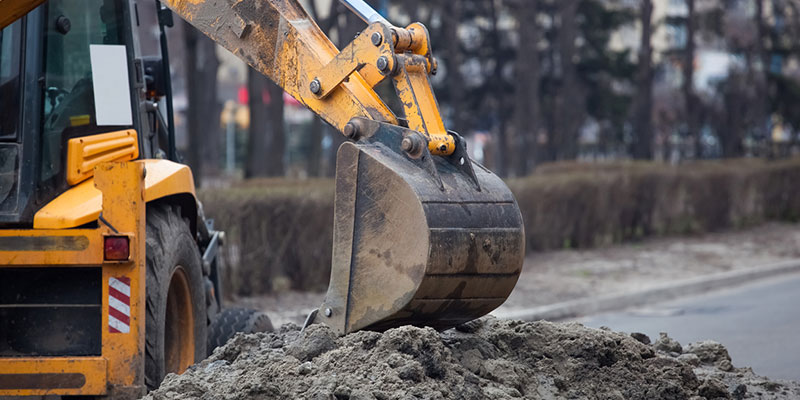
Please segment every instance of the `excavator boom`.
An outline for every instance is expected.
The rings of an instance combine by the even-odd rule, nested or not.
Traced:
[[[220,45],[239,57],[255,69],[268,77],[303,104],[341,131],[351,118],[359,116],[390,123],[397,124],[397,119],[372,88],[362,77],[356,76],[325,99],[318,99],[310,91],[311,82],[310,71],[319,71],[340,53],[298,2],[292,0],[246,1],[219,1],[167,0],[163,3]]]

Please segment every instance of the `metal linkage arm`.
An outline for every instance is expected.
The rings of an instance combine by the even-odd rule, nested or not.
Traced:
[[[372,87],[387,78],[391,78],[398,96],[401,102],[408,127],[420,133],[424,137],[425,145],[433,155],[451,155],[456,151],[457,141],[445,128],[428,76],[436,73],[437,64],[431,53],[429,33],[422,24],[414,23],[405,28],[391,27],[379,22],[370,25],[349,45],[330,62],[319,71],[315,71],[310,90],[321,99],[336,91],[338,86],[354,74],[360,74]],[[409,145],[411,152],[422,147],[422,143]],[[357,129],[349,128],[346,132],[350,137]]]
[[[374,86],[391,77],[403,106],[408,126],[423,136],[431,153],[435,155],[451,155],[456,149],[456,139],[446,131],[428,76],[436,73],[437,64],[431,53],[429,33],[423,25],[415,23],[404,29],[393,26],[361,0],[341,0],[366,21],[374,21],[340,53],[296,0],[163,0],[171,9],[218,43],[270,78],[296,99],[354,140],[359,136],[356,127],[349,123],[352,119],[361,117],[397,125],[399,121],[374,90]]]
[[[320,99],[309,90],[313,77],[310,71],[317,71],[334,59],[339,51],[296,0],[163,0],[164,4],[216,42],[233,53],[283,88],[289,94],[341,131],[351,118],[358,116],[394,124],[398,123],[397,119],[372,88],[359,74],[353,74],[348,81],[340,84],[337,90],[324,99]]]

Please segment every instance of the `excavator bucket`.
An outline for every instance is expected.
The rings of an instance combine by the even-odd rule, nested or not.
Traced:
[[[524,235],[522,218],[514,197],[502,180],[480,165],[469,160],[463,139],[454,134],[458,144],[454,155],[444,157],[432,156],[424,145],[416,157],[409,155],[409,145],[402,140],[419,134],[406,128],[359,118],[357,122],[359,140],[341,145],[338,154],[336,180],[333,262],[329,289],[322,306],[309,317],[309,322],[326,323],[341,335],[362,329],[383,330],[407,324],[432,327],[443,330],[485,315],[503,303],[513,290],[521,271],[524,255]]]

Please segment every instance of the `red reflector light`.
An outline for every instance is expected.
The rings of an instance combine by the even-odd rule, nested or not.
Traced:
[[[129,259],[129,238],[125,236],[108,236],[104,238],[104,259],[110,261],[125,261]]]

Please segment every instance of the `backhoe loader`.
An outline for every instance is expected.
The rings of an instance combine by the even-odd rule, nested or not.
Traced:
[[[167,372],[180,373],[237,329],[266,329],[268,323],[258,313],[223,310],[217,253],[223,237],[206,218],[196,197],[191,169],[180,163],[175,144],[166,32],[175,13],[267,77],[350,139],[339,148],[337,159],[332,275],[324,303],[308,317],[307,324],[324,323],[341,335],[362,329],[383,330],[406,324],[446,329],[487,314],[506,300],[520,275],[524,251],[522,219],[514,197],[500,178],[469,158],[464,138],[446,129],[428,78],[438,70],[427,29],[419,23],[397,28],[360,0],[341,0],[367,23],[361,34],[339,51],[296,0],[167,0],[157,4],[162,50],[160,57],[142,57],[138,44],[138,8],[135,0],[0,0],[0,355],[0,396],[48,395],[135,398],[158,385]],[[373,88],[384,80],[392,82],[403,109],[393,113]]]

